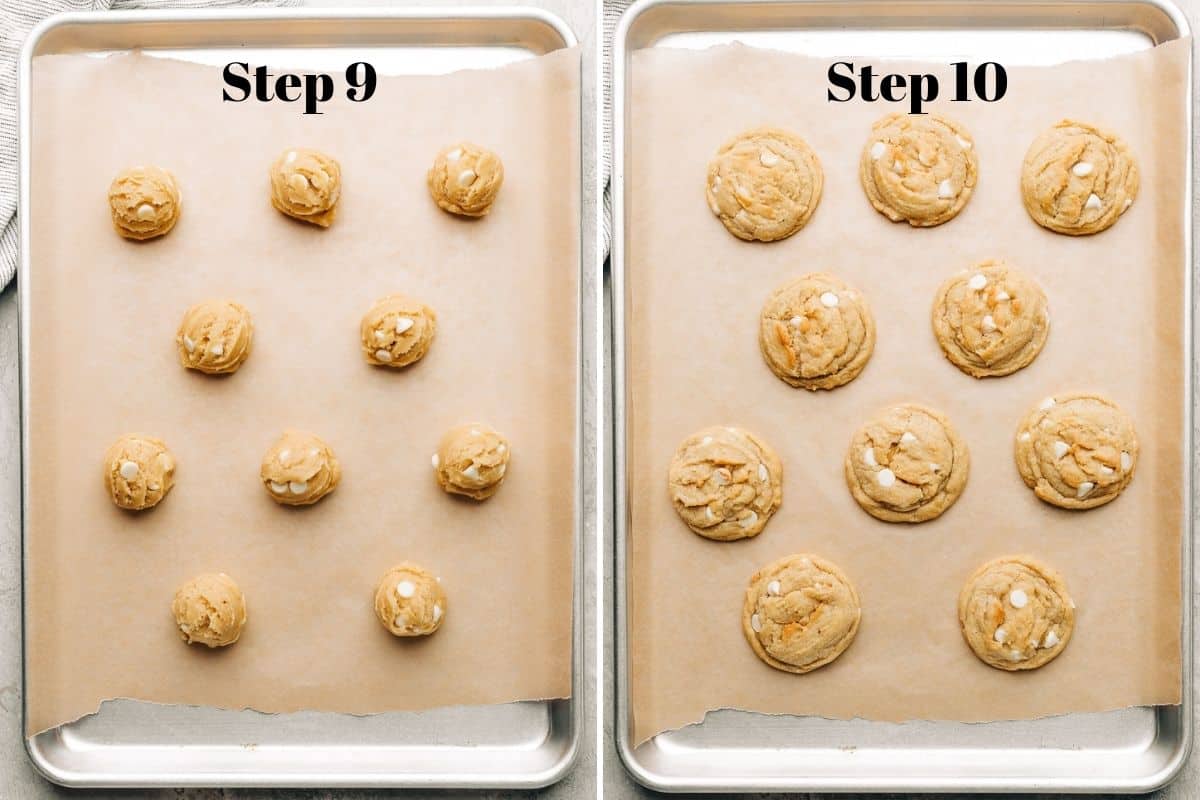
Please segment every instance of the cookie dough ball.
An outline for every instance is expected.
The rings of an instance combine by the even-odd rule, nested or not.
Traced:
[[[706,192],[709,207],[730,233],[743,240],[769,242],[789,237],[805,226],[819,203],[823,184],[823,173],[817,155],[799,136],[780,129],[764,127],[739,134],[722,146],[708,166]]]
[[[247,619],[245,598],[235,581],[224,573],[200,574],[186,582],[177,590],[172,605],[172,611],[181,636],[187,644],[199,643],[211,648],[229,646],[239,639]]]
[[[463,495],[479,500],[487,499],[497,492],[505,476],[510,457],[510,449],[507,441],[500,433],[478,422],[453,428],[444,435],[432,460],[435,476],[440,487],[448,493]]]
[[[114,228],[121,237],[136,240],[145,240],[164,235],[174,227],[181,213],[181,196],[176,179],[172,173],[155,166],[140,166],[125,170],[118,174],[109,187],[108,197]]]
[[[481,217],[489,213],[502,184],[504,176],[503,164],[496,154],[486,149],[468,142],[460,142],[445,148],[439,152],[427,174],[427,185],[433,200],[443,210],[460,216]]]
[[[776,375],[790,385],[811,390],[832,389],[847,383],[859,375],[871,357],[875,341],[875,326],[871,310],[859,292],[833,276],[825,273],[811,273],[784,284],[769,295],[760,314],[759,346],[766,363]]]
[[[905,221],[914,227],[931,227],[947,222],[965,207],[977,182],[978,162],[971,136],[961,124],[937,114],[917,116],[898,113],[885,116],[874,124],[860,159],[860,179],[866,195],[875,209],[893,222]]]
[[[1132,421],[1118,406],[1108,399],[1093,394],[1077,393],[1048,397],[1029,412],[1018,427],[1015,445],[1015,458],[1022,480],[1045,502],[1065,509],[1088,509],[1111,502],[1122,492],[1132,479],[1136,467],[1139,445]]]
[[[175,460],[164,442],[157,438],[139,434],[126,434],[111,445],[104,455],[104,478],[106,488],[114,504],[123,509],[136,511],[150,508],[160,503],[172,487],[175,468]]]
[[[423,358],[429,349],[436,330],[436,315],[432,308],[403,294],[393,294],[381,298],[363,317],[360,327],[361,344],[365,358],[370,364],[402,368]]]
[[[316,150],[297,148],[284,151],[269,169],[272,205],[281,212],[291,217],[323,227],[329,227],[334,220],[341,189],[340,166],[335,159]]]
[[[966,444],[946,418],[932,409],[911,403],[892,406],[879,412],[854,433],[844,462],[845,478],[853,497],[866,512],[883,521],[917,523],[938,517],[957,500],[966,485],[969,467],[969,456]]]
[[[295,430],[287,430],[268,450],[263,459],[260,474],[265,488],[270,496],[278,503],[286,505],[307,505],[315,503],[335,489],[341,477],[340,465],[333,452],[323,440],[311,433]]]
[[[182,366],[210,374],[235,373],[250,354],[253,327],[250,315],[246,308],[231,300],[209,300],[193,305],[185,314],[176,335],[179,359]]]
[[[935,336],[946,358],[963,372],[977,378],[1008,375],[1029,365],[1042,350],[1050,330],[1046,296],[1040,286],[1024,273],[1001,262],[989,260],[950,278],[939,289],[932,308],[932,324]]]
[[[979,568],[966,583],[959,596],[958,615],[964,639],[979,659],[993,668],[1009,671],[1036,669],[1056,658],[1065,648],[1073,632],[1075,607],[1060,576],[1055,570],[1028,556],[1007,556],[990,561]]]
[[[859,599],[853,585],[836,565],[812,554],[797,554],[785,557],[766,566],[753,575],[746,590],[742,616],[742,628],[747,641],[758,657],[772,668],[794,673],[805,673],[830,663],[849,647],[857,632],[861,616]]]
[[[730,541],[757,536],[782,502],[782,463],[773,449],[750,432],[734,427],[709,427],[692,434],[681,443],[670,464],[668,474],[669,495],[677,513],[693,532],[708,539]]]
[[[439,580],[426,570],[412,563],[405,562],[394,566],[385,573],[378,583],[374,600],[375,612],[382,625],[392,634],[399,637],[409,637],[431,635],[441,626],[447,607],[447,598]]]
[[[1136,163],[1126,143],[1115,135],[1085,123],[1064,119],[1036,138],[1027,152],[1022,166],[1021,191],[1025,208],[1033,220],[1049,230],[1070,235],[1089,235],[1108,229],[1131,206],[1138,193],[1139,175]]]

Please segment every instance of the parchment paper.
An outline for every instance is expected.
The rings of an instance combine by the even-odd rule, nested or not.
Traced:
[[[732,45],[699,52],[654,48],[634,55],[629,219],[631,533],[629,538],[633,740],[700,720],[709,709],[730,708],[837,718],[995,720],[1180,702],[1180,538],[1183,502],[1184,349],[1185,81],[1190,42],[1181,41],[1128,57],[1043,68],[1010,68],[1008,95],[998,103],[938,101],[931,108],[961,120],[974,135],[980,161],[979,185],[960,217],[932,230],[891,223],[871,208],[857,179],[859,157],[872,121],[904,104],[826,102],[828,61]],[[844,483],[842,461],[852,433],[874,410],[902,400],[922,402],[946,413],[970,445],[971,473],[961,500],[938,520],[910,527],[876,521],[856,506]],[[1013,463],[1012,440],[1019,418],[1047,394],[1080,389],[1100,390],[1133,415],[1142,447],[1136,476],[1122,497],[1101,509],[1075,513],[1049,507],[1024,486]],[[759,662],[743,639],[740,623],[744,586],[754,569],[782,555],[812,551],[838,563],[859,589],[864,615],[856,641],[835,663],[805,676],[782,673]],[[789,277],[815,270],[834,272],[862,290],[874,310],[879,335],[873,357],[860,378],[837,390],[812,394],[789,387],[771,374],[757,348],[757,318],[766,294]],[[1027,217],[1017,186],[1022,157],[1035,134],[1067,115],[1112,128],[1128,141],[1141,167],[1141,192],[1133,208],[1105,234],[1076,238],[1046,232]],[[956,598],[970,572],[985,560],[1009,553],[1033,553],[1061,570],[1079,607],[1074,638],[1061,657],[1045,668],[1025,674],[1002,673],[979,662],[960,638]],[[1034,275],[1048,294],[1052,328],[1045,349],[1031,366],[1009,377],[979,381],[963,374],[942,358],[928,318],[936,287],[949,275],[985,258],[1002,258]],[[720,144],[741,130],[765,123],[795,130],[816,150],[826,174],[823,199],[805,230],[782,242],[765,245],[738,241],[708,212],[703,189],[705,166]],[[666,490],[667,465],[678,443],[693,430],[712,424],[743,425],[775,446],[785,464],[783,506],[758,538],[734,543],[709,542],[691,533],[675,515]],[[881,71],[932,71],[948,87],[952,67],[853,59]]]
[[[568,696],[570,691],[578,253],[578,52],[572,49],[492,71],[433,77],[383,77],[367,103],[329,102],[322,116],[302,116],[296,103],[221,103],[219,68],[145,57],[40,56],[34,68],[32,315],[30,406],[31,480],[26,522],[28,613],[27,730],[30,734],[95,711],[101,700],[114,697],[278,712],[306,709],[363,713]],[[183,370],[176,361],[173,334],[186,307],[206,297],[233,297],[251,309],[256,327],[252,356],[237,374],[216,379]],[[311,430],[328,440],[344,467],[342,483],[332,495],[310,509],[279,508],[264,492],[257,477],[262,453],[287,426]],[[435,484],[429,459],[443,430],[474,419],[508,435],[514,453],[504,488],[483,505],[447,496]],[[477,221],[456,219],[436,209],[425,188],[424,173],[440,146],[464,137],[500,153],[507,177],[491,216]],[[111,440],[130,430],[162,436],[178,458],[177,486],[157,509],[135,515],[120,512],[106,499],[100,457]],[[310,146],[333,154],[342,165],[343,191],[336,223],[327,231],[288,219],[269,205],[267,166],[287,146]],[[174,170],[183,191],[183,217],[168,237],[142,244],[123,241],[112,231],[104,193],[118,169],[144,162]],[[233,575],[246,594],[250,619],[240,642],[217,652],[181,644],[168,607],[177,584],[203,570]],[[369,367],[359,352],[358,321],[377,297],[397,290],[425,299],[438,313],[438,334],[426,359],[400,372]],[[374,582],[400,560],[416,561],[440,575],[450,600],[445,623],[432,638],[403,641],[387,634],[372,614]]]

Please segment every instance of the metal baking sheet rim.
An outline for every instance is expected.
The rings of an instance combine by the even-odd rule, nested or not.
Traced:
[[[815,777],[799,775],[761,780],[745,774],[681,777],[662,774],[646,763],[631,742],[630,731],[626,545],[629,528],[626,449],[625,314],[628,291],[625,284],[625,182],[629,65],[630,54],[656,40],[633,42],[634,27],[646,13],[667,8],[693,11],[685,28],[675,28],[665,33],[707,31],[700,13],[723,13],[721,31],[730,31],[739,5],[744,8],[738,30],[787,29],[770,23],[754,26],[755,10],[823,9],[854,6],[864,9],[891,5],[869,0],[639,0],[622,15],[613,40],[612,94],[613,98],[612,259],[613,479],[616,725],[616,749],[628,773],[645,787],[664,792],[806,792],[905,791],[974,793],[1052,791],[1081,794],[1117,791],[1148,793],[1174,781],[1185,765],[1193,747],[1193,678],[1192,605],[1194,600],[1192,543],[1196,460],[1192,440],[1196,394],[1192,372],[1194,328],[1194,253],[1192,215],[1192,179],[1187,182],[1184,206],[1186,251],[1185,280],[1189,293],[1185,308],[1185,427],[1186,468],[1185,521],[1181,537],[1181,644],[1182,648],[1181,705],[1155,708],[1158,723],[1166,713],[1177,716],[1178,736],[1173,740],[1169,754],[1157,769],[1121,780],[1097,780],[1085,774],[1067,776],[981,776],[966,774],[917,777],[860,772],[854,777]],[[1185,14],[1168,0],[1057,0],[1053,3],[995,0],[987,6],[1031,12],[1041,5],[1058,9],[1111,6],[1112,12],[1137,7],[1158,15],[1167,36],[1141,31],[1157,44],[1191,35]],[[893,5],[939,13],[951,20],[957,7],[959,24],[967,17],[962,0],[917,0]],[[1189,60],[1187,101],[1188,141],[1192,142],[1192,66]],[[1193,152],[1188,148],[1186,174],[1193,177]]]
[[[590,300],[581,234],[576,349],[575,425],[576,447],[574,471],[572,642],[572,694],[565,698],[530,702],[548,705],[551,731],[537,747],[558,747],[549,765],[526,772],[489,773],[460,771],[352,774],[327,774],[308,770],[292,772],[172,772],[114,773],[74,770],[54,762],[41,745],[42,738],[61,729],[23,737],[28,758],[40,774],[49,781],[67,787],[162,787],[166,786],[321,787],[523,789],[542,788],[563,779],[578,758],[582,731],[583,656],[583,526],[584,452],[588,446],[583,418],[584,303]],[[476,44],[521,46],[520,39],[502,43],[481,34],[489,24],[501,21],[521,22],[541,28],[540,34],[549,39],[545,53],[578,45],[576,34],[563,19],[544,9],[527,6],[465,6],[457,7],[404,7],[339,11],[332,9],[268,9],[164,10],[60,13],[44,20],[34,27],[23,44],[19,64],[19,207],[30,209],[31,127],[31,65],[47,35],[69,25],[100,26],[140,24],[168,25],[350,22],[391,24],[402,38],[401,26],[446,22],[477,26]],[[25,672],[25,557],[25,512],[29,498],[28,352],[31,269],[29,214],[19,214],[20,252],[17,271],[19,312],[18,326],[22,568],[22,677]],[[267,32],[256,45],[282,47],[289,43]],[[580,138],[581,192],[585,192],[583,160],[591,146]],[[326,40],[349,45],[343,34],[329,36]],[[450,46],[467,46],[471,40],[455,40]],[[465,760],[472,747],[461,746]],[[23,686],[22,721],[26,717]],[[373,40],[373,46],[392,44]],[[242,47],[253,43],[240,39]]]

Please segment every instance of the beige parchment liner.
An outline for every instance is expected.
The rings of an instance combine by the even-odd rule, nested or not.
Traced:
[[[1185,97],[1188,40],[1125,57],[1044,68],[1010,68],[1008,95],[998,103],[939,101],[931,106],[967,125],[979,150],[979,184],[959,217],[929,231],[890,222],[872,209],[859,183],[857,164],[872,122],[900,105],[826,102],[828,61],[732,45],[699,52],[651,48],[634,54],[628,229],[630,480],[629,591],[633,741],[700,720],[707,710],[725,708],[843,718],[985,721],[1180,702],[1180,544],[1183,498],[1184,341]],[[1133,415],[1142,445],[1137,474],[1122,498],[1099,509],[1078,513],[1053,509],[1025,488],[1013,463],[1012,440],[1017,422],[1031,405],[1051,393],[1083,389],[1102,391]],[[971,447],[971,476],[959,502],[937,520],[910,527],[875,521],[855,504],[843,481],[842,460],[853,431],[876,409],[907,400],[945,411]],[[817,553],[841,566],[860,593],[864,615],[856,641],[834,664],[799,677],[760,663],[744,640],[739,623],[745,584],[755,568],[799,550]],[[810,393],[784,385],[764,364],[756,342],[758,313],[767,293],[788,278],[809,271],[829,271],[863,290],[877,318],[875,355],[857,380],[832,392]],[[1079,607],[1075,634],[1062,657],[1039,671],[1014,675],[989,668],[973,657],[957,630],[956,601],[963,582],[981,562],[1007,553],[1033,553],[1061,570]],[[1048,294],[1052,328],[1044,351],[1031,366],[1007,378],[978,380],[962,374],[942,357],[928,319],[936,288],[947,276],[987,257],[1004,259],[1034,275]],[[1121,133],[1142,170],[1141,193],[1131,210],[1105,234],[1075,238],[1047,232],[1028,219],[1019,194],[1019,171],[1026,148],[1038,133],[1064,116],[1088,120]],[[796,131],[814,148],[825,171],[824,197],[807,227],[786,241],[763,246],[730,237],[704,204],[704,168],[719,145],[743,129],[770,124]],[[737,543],[706,542],[675,517],[664,483],[671,454],[686,434],[712,423],[745,426],[775,447],[784,462],[783,506],[759,537]],[[854,59],[882,71],[933,71],[947,88],[952,67]]]
[[[369,102],[330,101],[320,116],[302,116],[298,103],[221,103],[220,68],[132,55],[99,60],[84,56],[39,56],[34,66],[30,427],[30,502],[26,519],[28,615],[27,730],[30,734],[93,712],[106,697],[282,712],[305,709],[366,713],[570,695],[578,252],[578,50],[571,49],[500,69],[435,77],[382,77]],[[172,337],[187,306],[207,297],[233,297],[250,309],[256,325],[252,355],[236,375],[218,379],[183,370]],[[429,459],[445,429],[476,419],[507,434],[514,452],[504,488],[484,505],[447,496],[435,484]],[[286,426],[312,430],[328,441],[343,465],[343,480],[334,493],[311,509],[280,508],[265,494],[257,475],[262,454]],[[177,485],[159,508],[134,516],[118,511],[105,497],[99,460],[109,442],[128,430],[160,435],[178,457]],[[236,577],[248,600],[249,622],[239,643],[218,653],[181,644],[168,611],[175,586],[195,573],[220,570]],[[425,173],[438,149],[457,139],[475,140],[502,155],[507,178],[492,213],[483,220],[460,220],[438,210],[426,192]],[[162,164],[178,176],[183,194],[182,219],[168,237],[141,244],[124,241],[111,230],[105,191],[118,169],[142,163]],[[288,146],[317,147],[342,163],[343,191],[335,224],[327,231],[285,218],[269,203],[268,165]],[[360,354],[359,319],[378,297],[398,290],[420,298],[438,311],[438,334],[425,360],[400,372],[370,367]],[[375,582],[389,566],[412,560],[441,576],[450,602],[445,624],[429,639],[400,641],[382,629],[371,610]]]

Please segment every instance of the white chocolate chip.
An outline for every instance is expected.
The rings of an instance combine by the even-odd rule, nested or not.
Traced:
[[[871,146],[870,155],[873,160],[877,160],[883,156],[886,151],[886,147],[885,143],[881,141],[877,141]]]
[[[993,637],[996,642],[1000,643],[1004,643],[1007,637],[1007,632],[1002,626],[995,629]]]
[[[295,172],[289,179],[289,183],[291,187],[299,191],[303,191],[309,188],[309,183],[307,179],[304,175]]]
[[[1012,606],[1017,609],[1024,608],[1028,602],[1028,596],[1022,589],[1014,589],[1009,596],[1009,600]]]
[[[435,603],[432,610],[433,617],[433,622],[436,623],[439,621],[442,615],[442,609],[440,605]]]
[[[431,458],[432,469],[437,469],[440,464],[440,458],[438,454],[434,453]]]
[[[768,595],[781,595],[781,585],[779,580],[773,580],[767,584],[767,591]]]
[[[756,632],[760,632],[762,627],[760,618],[758,614],[752,614],[750,622],[752,629]]]
[[[936,473],[941,470],[941,465],[936,463],[930,462],[929,466],[932,472]]]
[[[284,494],[287,490],[289,486],[285,483],[281,483],[272,481],[268,484],[273,493],[278,494]]]
[[[705,511],[706,520],[709,522],[715,522],[717,518],[716,517],[711,508],[706,506]]]
[[[987,285],[987,277],[981,273],[977,273],[970,278],[968,282],[969,288],[976,291],[981,290]]]
[[[798,316],[795,316],[790,319],[790,324],[794,327],[799,327],[803,321],[802,317]]]
[[[901,443],[909,443],[917,441],[917,437],[909,431],[905,431],[902,435],[900,439]]]
[[[1095,193],[1089,194],[1089,195],[1085,204],[1085,209],[1093,209],[1098,210],[1102,208],[1102,201]]]
[[[159,490],[159,484],[155,483],[150,483],[148,486],[148,491],[155,492]]]
[[[1059,643],[1060,639],[1057,633],[1052,629],[1046,633],[1042,644],[1042,648],[1051,648]]]
[[[139,468],[136,462],[127,460],[121,463],[119,470],[121,477],[128,481],[136,478],[139,472]]]
[[[185,348],[189,353],[193,353],[195,349],[195,342],[189,336],[185,335],[183,337],[183,341]]]
[[[1020,441],[1025,442],[1029,441],[1031,438],[1031,433],[1027,431],[1023,431],[1018,437]]]
[[[412,328],[415,323],[411,318],[401,316],[397,318],[395,328],[397,333],[402,334],[411,328]]]
[[[982,330],[985,332],[990,332],[995,331],[997,327],[992,315],[985,315],[982,320]]]
[[[1128,452],[1122,451],[1120,458],[1120,464],[1122,471],[1128,471],[1132,465],[1132,455]]]
[[[714,471],[713,476],[714,483],[719,486],[722,486],[728,484],[731,477],[728,470],[724,468],[721,468]]]
[[[1054,457],[1057,459],[1061,459],[1069,452],[1070,448],[1068,444],[1060,440],[1054,442],[1053,447]]]
[[[285,159],[285,163],[292,163],[298,158],[298,153],[293,150],[288,152]]]
[[[214,356],[221,357],[224,353],[224,349],[223,344],[219,343],[213,344],[210,348],[210,353]]]
[[[415,592],[415,584],[408,580],[402,580],[397,584],[396,589],[397,595],[403,598],[411,598]]]
[[[290,449],[284,449],[279,452],[278,457],[278,461],[282,464],[286,462],[290,457],[291,454]]]
[[[1055,399],[1052,397],[1048,397],[1043,400],[1039,406],[1039,409],[1043,410],[1047,410],[1051,408],[1055,405]]]
[[[1007,292],[1003,290],[998,290],[995,296],[997,301],[1006,301],[1010,300],[1010,296]]]
[[[950,180],[945,178],[938,186],[938,198],[947,199],[954,197],[956,193]]]
[[[1127,198],[1124,203],[1122,211],[1123,212],[1131,206],[1133,202],[1132,198]]]
[[[379,349],[375,351],[374,356],[378,361],[389,362],[393,359],[390,351],[383,349]]]
[[[763,150],[760,154],[760,163],[764,166],[769,168],[778,163],[780,159],[776,154],[768,150]]]
[[[148,204],[141,204],[137,210],[137,218],[140,220],[149,220],[154,218],[154,209],[152,205]]]
[[[877,480],[880,486],[886,488],[894,485],[896,478],[894,472],[888,468],[884,468],[877,473]]]
[[[751,509],[748,516],[740,520],[739,521],[739,525],[744,529],[748,529],[757,523],[759,518],[758,514]]]
[[[870,466],[877,466],[877,461],[875,455],[873,446],[868,446],[864,448],[862,457],[864,462],[865,463]]]
[[[297,495],[303,495],[308,489],[308,483],[305,481],[293,481],[289,483],[289,488],[292,494]]]
[[[1077,499],[1082,499],[1088,495],[1094,488],[1095,484],[1090,481],[1083,481],[1078,487],[1076,493]]]
[[[722,179],[720,175],[715,175],[713,179],[712,187],[715,192],[722,183]]]
[[[898,160],[894,160],[892,167],[893,171],[899,174],[903,174],[903,164]]]
[[[1020,651],[1016,650],[1012,650],[1009,654],[1010,661],[1017,662],[1023,660],[1024,656]]]
[[[472,481],[479,481],[481,476],[480,475],[478,467],[475,463],[471,463],[467,468],[462,471],[462,476]]]
[[[1072,168],[1073,174],[1080,177],[1084,177],[1092,173],[1094,168],[1091,163],[1084,161],[1079,161]]]
[[[709,436],[702,437],[701,445],[707,445],[713,442],[713,437]]]
[[[1069,604],[1072,609],[1076,609],[1076,604],[1074,600],[1072,599],[1069,603]]]
[[[462,148],[456,148],[446,153],[446,159],[449,161],[456,161],[460,159],[462,155]]]
[[[957,142],[962,149],[970,150],[972,147],[972,143],[960,136],[956,135],[955,137]]]
[[[507,465],[503,463],[497,467],[497,475],[502,478],[506,471]]]
[[[319,448],[315,448],[310,449],[309,454],[310,457],[314,457],[318,456],[320,452]]]
[[[504,443],[497,444],[496,451],[499,453],[503,453],[508,449]]]
[[[457,182],[460,187],[467,187],[474,181],[477,176],[475,172],[469,168],[465,170],[461,171],[457,177]]]
[[[821,294],[820,299],[821,303],[826,307],[835,307],[838,305],[839,301],[837,294],[828,291]]]
[[[1101,474],[1106,476],[1114,474],[1115,470],[1111,467],[1101,464],[1100,469]]]
[[[769,471],[765,465],[760,463],[758,469],[758,474],[760,481],[764,482],[768,481],[769,477]]]
[[[390,336],[388,332],[383,330],[375,330],[375,338],[377,342],[383,343],[388,341]]]

